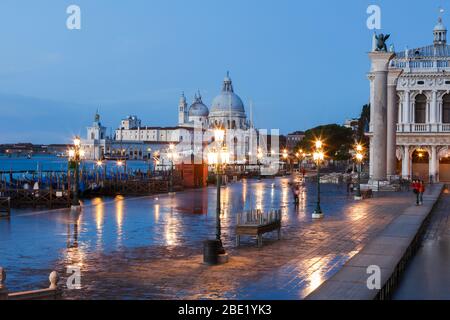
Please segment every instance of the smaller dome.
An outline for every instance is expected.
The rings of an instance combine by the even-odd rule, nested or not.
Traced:
[[[200,96],[200,92],[198,95],[196,93],[193,104],[190,106],[189,111],[189,116],[198,117],[208,117],[209,113],[209,109],[203,104],[201,94]]]
[[[443,23],[442,20],[442,18],[439,18],[439,20],[437,24],[434,28],[434,31],[447,31],[447,29]]]

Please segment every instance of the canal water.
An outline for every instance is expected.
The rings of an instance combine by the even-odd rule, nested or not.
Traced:
[[[392,299],[399,300],[450,300],[450,199],[450,195],[447,190],[442,196],[435,208],[428,228],[424,236],[424,239],[421,247],[408,266],[403,276],[399,286]]]
[[[201,190],[190,190],[171,196],[167,195],[137,198],[98,198],[85,202],[81,214],[75,214],[67,210],[39,211],[15,210],[9,220],[0,220],[0,265],[6,269],[8,274],[7,286],[12,291],[42,288],[48,285],[48,274],[53,270],[57,270],[64,280],[67,276],[67,267],[72,266],[79,267],[82,273],[101,275],[105,264],[105,257],[110,257],[111,261],[107,264],[111,272],[120,272],[120,266],[115,266],[114,257],[122,257],[135,249],[151,250],[151,254],[156,258],[167,259],[178,256],[190,251],[200,254],[202,249],[202,242],[206,239],[214,238],[215,229],[216,191],[214,187]],[[259,181],[251,180],[232,184],[222,189],[222,200],[223,214],[222,221],[224,245],[231,248],[234,244],[234,228],[236,220],[236,213],[255,208],[265,210],[282,208],[283,222],[291,227],[311,222],[311,213],[314,209],[316,198],[315,184],[307,184],[302,194],[303,200],[299,209],[294,209],[293,201],[288,178],[278,178]],[[69,298],[143,298],[129,287],[117,287],[109,288],[113,284],[104,283],[96,276],[97,282],[83,283],[83,291],[68,293]],[[323,210],[337,215],[351,200],[346,194],[345,186],[331,185],[322,185]],[[125,260],[131,263],[139,263],[140,256],[127,256]]]
[[[51,155],[36,155],[29,159],[25,157],[12,156],[10,157],[0,154],[0,171],[67,171],[68,162],[67,158],[61,158]],[[127,161],[127,168],[134,170],[140,170],[145,172],[154,165],[150,162],[134,160],[132,161]],[[117,165],[116,161],[104,161],[104,165],[106,165],[107,169],[114,171],[117,169]],[[83,166],[87,169],[96,169],[96,163],[92,161],[84,161]]]

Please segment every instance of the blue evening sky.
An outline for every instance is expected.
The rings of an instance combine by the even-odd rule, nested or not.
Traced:
[[[382,31],[392,33],[391,40],[397,49],[432,44],[432,31],[437,19],[439,6],[445,7],[444,22],[450,26],[450,3],[442,0],[386,0],[382,1],[348,0],[305,1],[291,0],[92,0],[1,0],[0,6],[0,143],[11,142],[59,143],[68,141],[73,134],[85,134],[85,127],[92,122],[96,108],[100,109],[104,125],[115,128],[121,119],[129,114],[139,115],[145,125],[176,125],[179,95],[184,90],[190,103],[196,90],[200,90],[208,107],[219,90],[225,74],[229,70],[236,92],[244,100],[248,115],[252,100],[255,125],[261,128],[279,128],[283,133],[328,123],[342,123],[345,119],[358,116],[362,105],[368,101],[368,83],[366,76],[369,66],[367,54],[371,47],[372,32],[366,28],[366,10],[369,4],[379,4],[382,9]],[[66,8],[71,4],[80,5],[82,14],[82,29],[70,31],[66,27]]]

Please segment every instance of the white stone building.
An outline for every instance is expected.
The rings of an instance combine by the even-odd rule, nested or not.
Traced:
[[[378,181],[387,179],[391,176],[401,175],[405,178],[420,178],[426,181],[450,181],[450,47],[446,42],[447,30],[440,17],[438,23],[433,30],[434,40],[433,44],[396,53],[392,52],[371,52],[372,69],[368,76],[370,81],[371,122],[369,131],[370,143],[370,174],[373,180]]]
[[[93,126],[87,128],[87,138],[83,142],[86,158],[91,159],[101,159],[105,157],[126,157],[130,159],[150,159],[155,151],[159,151],[163,157],[170,144],[176,145],[177,153],[180,157],[179,161],[187,161],[193,158],[200,161],[206,158],[205,149],[205,144],[212,141],[213,129],[219,127],[225,128],[226,134],[226,143],[231,154],[230,158],[233,163],[242,164],[249,161],[250,155],[257,155],[257,132],[247,118],[243,102],[239,96],[234,93],[233,85],[228,73],[223,82],[222,90],[219,95],[214,98],[211,105],[211,112],[203,102],[200,93],[195,94],[193,103],[188,107],[184,93],[180,97],[178,108],[178,125],[173,127],[155,127],[143,126],[141,120],[136,116],[129,116],[122,120],[112,139],[106,138],[106,128],[100,124],[100,117],[97,113]]]

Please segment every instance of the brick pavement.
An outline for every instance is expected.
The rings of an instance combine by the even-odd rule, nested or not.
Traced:
[[[248,242],[239,248],[232,247],[232,227],[225,231],[227,249],[230,254],[230,263],[221,266],[209,267],[202,264],[201,247],[197,245],[168,247],[169,246],[154,246],[124,249],[121,253],[91,255],[89,263],[96,265],[95,270],[83,274],[83,290],[76,292],[65,292],[65,298],[123,298],[166,299],[301,299],[334,274],[371,239],[382,230],[412,202],[412,194],[393,193],[361,202],[353,202],[341,194],[324,196],[326,216],[323,220],[313,221],[309,218],[313,200],[303,213],[294,213],[291,204],[287,204],[281,241],[266,241],[263,249],[257,249],[253,242]],[[342,206],[334,206],[330,204],[331,200],[342,201]]]

